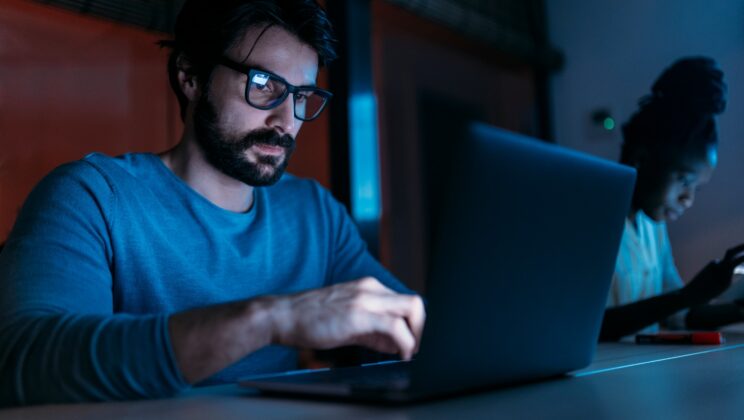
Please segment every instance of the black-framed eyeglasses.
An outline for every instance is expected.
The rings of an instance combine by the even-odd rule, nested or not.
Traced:
[[[332,96],[331,92],[312,86],[294,86],[281,77],[271,72],[241,64],[223,56],[219,61],[220,64],[248,76],[245,91],[245,100],[253,107],[263,110],[269,110],[277,107],[283,103],[291,93],[293,97],[295,117],[303,121],[310,121],[316,119],[323,110]]]

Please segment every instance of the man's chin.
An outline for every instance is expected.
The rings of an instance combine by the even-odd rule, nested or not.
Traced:
[[[249,185],[258,187],[259,186],[270,186],[275,184],[280,180],[284,173],[284,169],[282,168],[264,164],[259,164],[255,174],[250,180],[252,182],[247,182]]]
[[[281,174],[278,174],[279,170],[278,168],[272,167],[267,168],[261,167],[263,168],[259,169],[260,177],[263,179],[270,179],[281,176]]]
[[[290,153],[283,149],[281,155],[270,155],[261,153],[253,147],[249,147],[244,153],[242,159],[242,169],[238,172],[241,176],[235,177],[248,185],[255,186],[269,186],[274,184],[280,180],[286,170],[288,163],[288,157]]]

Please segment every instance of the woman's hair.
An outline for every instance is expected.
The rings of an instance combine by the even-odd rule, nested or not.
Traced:
[[[188,60],[198,80],[207,85],[210,76],[220,57],[242,37],[251,27],[274,26],[282,28],[313,48],[317,52],[320,66],[330,63],[336,56],[333,30],[324,10],[313,0],[187,0],[183,6],[176,21],[174,39],[160,42],[161,47],[168,47],[172,49],[168,65],[169,82],[178,99],[181,110],[181,118],[185,116],[187,100],[180,88],[177,76],[178,72],[177,63],[179,56],[184,55]]]
[[[714,60],[706,57],[691,57],[678,60],[663,72],[653,85],[650,94],[640,100],[638,110],[622,128],[624,140],[622,146],[620,159],[622,163],[642,167],[649,163],[666,170],[672,169],[688,157],[704,152],[711,146],[716,146],[718,139],[716,117],[725,110],[727,89],[723,73]]]

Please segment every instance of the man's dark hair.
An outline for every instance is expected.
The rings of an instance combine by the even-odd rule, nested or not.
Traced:
[[[303,42],[310,46],[317,52],[320,66],[326,65],[336,58],[334,46],[335,42],[331,25],[324,10],[313,0],[187,0],[181,10],[176,21],[174,39],[160,42],[160,46],[173,48],[168,63],[169,82],[179,101],[181,118],[184,119],[188,100],[182,92],[178,82],[178,60],[181,55],[187,59],[197,79],[206,86],[218,59],[231,47],[244,36],[247,30],[254,27],[277,26],[296,36]]]

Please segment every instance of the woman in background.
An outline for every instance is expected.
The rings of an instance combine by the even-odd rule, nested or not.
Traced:
[[[717,163],[718,139],[716,118],[726,107],[726,87],[722,72],[711,58],[697,57],[681,59],[665,70],[653,85],[651,94],[640,100],[639,109],[623,127],[622,163],[635,167],[638,175],[630,212],[626,221],[600,337],[604,340],[615,340],[638,331],[649,332],[658,330],[659,322],[670,328],[708,329],[744,320],[744,307],[735,303],[712,305],[707,303],[730,287],[734,267],[744,262],[744,245],[730,249],[721,260],[711,262],[685,286],[674,264],[665,222],[676,220],[693,204],[696,190],[710,179]]]

